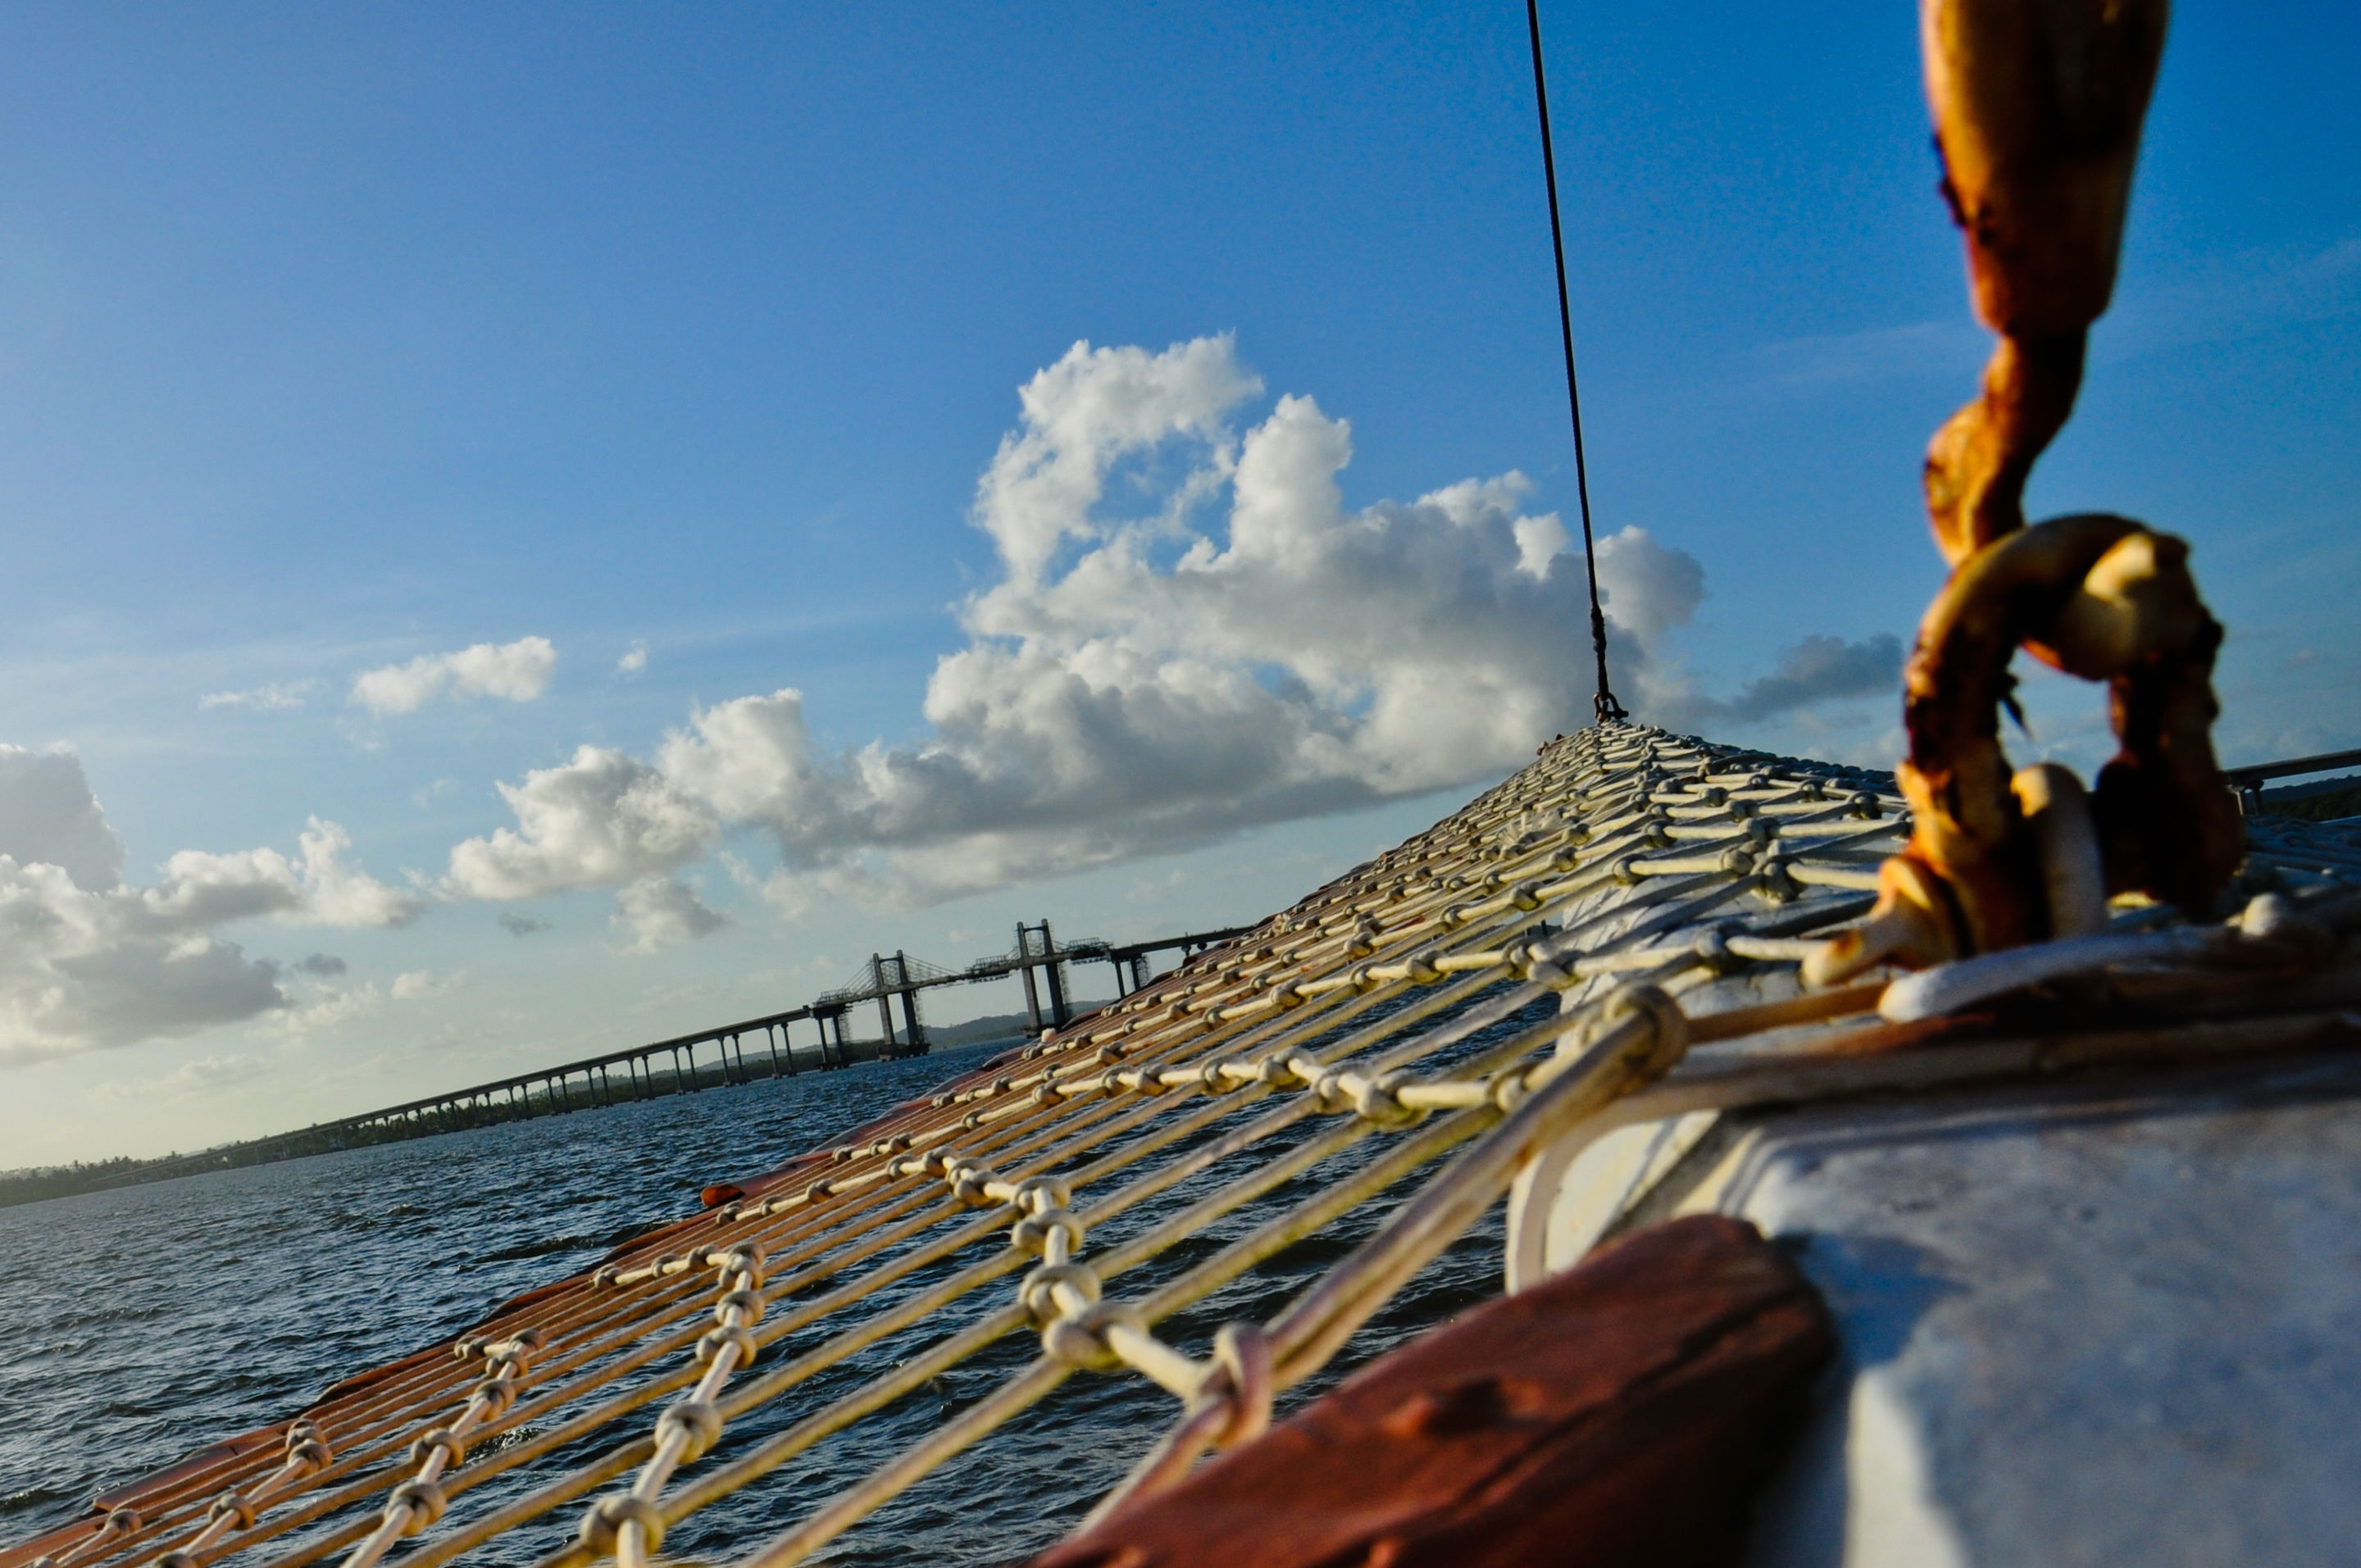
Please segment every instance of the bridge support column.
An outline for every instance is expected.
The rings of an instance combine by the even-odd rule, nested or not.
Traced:
[[[1052,1027],[1062,1029],[1072,1020],[1065,992],[1065,977],[1047,920],[1041,926],[1043,943],[1049,960],[1044,967],[1049,1000]]]
[[[918,986],[912,979],[907,953],[896,950],[895,960],[898,978],[904,988],[900,992],[904,1020],[906,1054],[915,1056],[928,1053],[928,1045],[919,1007]]]

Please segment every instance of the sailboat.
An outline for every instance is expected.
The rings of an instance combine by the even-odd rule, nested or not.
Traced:
[[[1930,522],[1952,575],[1925,617],[1905,693],[1908,752],[1892,774],[1771,755],[1647,726],[1615,699],[1596,595],[1597,720],[1441,822],[1148,985],[830,1141],[713,1189],[714,1201],[399,1362],[354,1373],[304,1409],[102,1496],[88,1518],[0,1552],[0,1568],[646,1563],[668,1557],[768,1568],[852,1552],[891,1559],[923,1519],[928,1555],[1082,1568],[1268,1564],[2226,1563],[2349,1556],[2361,1232],[2361,853],[2347,825],[2249,817],[2212,753],[2213,622],[2179,540],[2111,514],[2026,521],[2024,478],[2072,410],[2088,329],[2106,305],[2167,7],[2155,0],[1926,0],[1928,93],[1981,316],[2000,340],[1978,395],[1938,433],[1925,464]],[[2121,751],[2094,779],[2008,763],[2001,739],[2018,652],[2105,686]],[[733,1506],[766,1492],[789,1522],[749,1532]]]

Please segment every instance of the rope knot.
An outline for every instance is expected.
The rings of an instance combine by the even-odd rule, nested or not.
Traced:
[[[1038,1214],[1069,1208],[1071,1201],[1071,1185],[1066,1179],[1051,1176],[1035,1176],[1017,1183],[1016,1201],[1019,1207]]]
[[[1036,1267],[1026,1276],[1019,1287],[1020,1303],[1035,1323],[1045,1327],[1066,1313],[1057,1296],[1061,1287],[1086,1307],[1102,1299],[1103,1287],[1094,1269],[1083,1263],[1067,1262]]]
[[[316,1439],[308,1439],[297,1443],[288,1451],[286,1467],[300,1474],[308,1474],[324,1469],[333,1463],[333,1454],[325,1443]]]
[[[655,1427],[659,1443],[677,1440],[683,1443],[682,1464],[693,1463],[704,1456],[718,1442],[723,1430],[723,1417],[718,1405],[710,1401],[689,1399],[676,1402],[664,1411]]]
[[[1279,1090],[1299,1086],[1303,1080],[1294,1069],[1289,1057],[1279,1052],[1260,1058],[1253,1065],[1256,1081],[1268,1088]]]
[[[1084,1226],[1078,1217],[1065,1208],[1043,1211],[1021,1220],[1011,1230],[1011,1245],[1020,1251],[1035,1255],[1048,1255],[1052,1234],[1064,1234],[1069,1253],[1081,1249],[1083,1241]]]
[[[1122,1358],[1109,1340],[1110,1331],[1120,1325],[1145,1333],[1145,1318],[1135,1309],[1120,1303],[1097,1301],[1079,1313],[1055,1319],[1043,1328],[1040,1338],[1045,1354],[1082,1371],[1113,1371],[1123,1365]]]
[[[395,1487],[390,1495],[382,1516],[388,1522],[395,1524],[402,1536],[416,1536],[440,1520],[448,1509],[448,1497],[437,1482],[413,1478]]]
[[[1793,877],[1788,858],[1782,856],[1771,856],[1762,863],[1757,872],[1757,892],[1771,903],[1783,905],[1793,901],[1803,894],[1803,886]]]
[[[750,1327],[760,1322],[764,1313],[766,1302],[758,1290],[741,1288],[726,1292],[717,1299],[714,1309],[716,1321],[725,1326]],[[730,1316],[733,1312],[739,1315],[734,1324]]]
[[[645,1551],[652,1555],[661,1548],[666,1523],[654,1502],[628,1493],[603,1497],[585,1513],[577,1534],[580,1544],[595,1554],[610,1555],[616,1552],[620,1530],[628,1523],[641,1527]]]
[[[1400,1071],[1390,1071],[1359,1081],[1354,1088],[1352,1097],[1353,1109],[1361,1118],[1378,1127],[1390,1130],[1409,1126],[1425,1119],[1425,1111],[1403,1105],[1398,1098],[1397,1091],[1407,1076]]]
[[[752,1365],[756,1359],[759,1347],[752,1334],[745,1327],[721,1326],[708,1331],[697,1340],[695,1349],[695,1358],[699,1365],[708,1365],[716,1359],[724,1346],[735,1347],[736,1365],[741,1368]]]
[[[1248,1322],[1231,1322],[1217,1332],[1213,1343],[1213,1365],[1201,1389],[1200,1398],[1218,1398],[1227,1406],[1228,1413],[1224,1425],[1213,1440],[1216,1446],[1224,1449],[1241,1446],[1261,1436],[1270,1424],[1275,1388],[1270,1344],[1262,1328]]]
[[[1654,1025],[1643,1055],[1652,1059],[1661,1055],[1674,1058],[1686,1047],[1689,1037],[1689,1020],[1672,997],[1659,986],[1649,984],[1622,986],[1609,998],[1602,1014],[1610,1023],[1636,1014],[1645,1014]]]
[[[409,1462],[414,1465],[423,1464],[438,1450],[444,1453],[445,1467],[455,1469],[465,1464],[466,1443],[463,1437],[447,1427],[437,1427],[422,1433],[409,1448]]]

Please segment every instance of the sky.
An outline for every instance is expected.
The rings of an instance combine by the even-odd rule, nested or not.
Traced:
[[[803,1003],[884,949],[954,965],[1009,947],[1020,918],[1118,940],[1252,921],[1444,814],[1588,713],[1581,556],[1523,18],[1517,5],[1094,4],[1005,5],[17,5],[0,14],[0,1168],[199,1148]],[[1939,201],[1907,5],[1543,6],[1596,513],[1620,692],[1642,719],[1798,753],[1891,765],[1901,652],[1941,572],[1916,493],[1919,454],[1989,352]],[[2219,674],[2228,762],[2360,744],[2356,457],[2361,450],[2361,11],[2183,0],[2150,117],[2114,309],[2097,328],[2078,416],[2036,474],[2029,512],[2114,510],[2180,534],[2228,637]],[[2097,692],[2037,677],[2017,752],[2092,765],[2109,750]],[[937,1022],[1017,1007],[1007,986],[929,993]]]

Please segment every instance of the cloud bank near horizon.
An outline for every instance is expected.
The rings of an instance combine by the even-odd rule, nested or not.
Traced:
[[[295,857],[267,847],[225,854],[183,850],[166,860],[157,883],[138,887],[123,882],[124,850],[72,752],[0,745],[0,1069],[239,1022],[292,1008],[290,966],[252,957],[220,931],[240,922],[355,928],[403,926],[422,912],[425,900],[380,883],[346,861],[351,839],[337,824],[313,817],[300,835]],[[317,954],[291,969],[317,979],[342,970],[339,961]]]
[[[828,752],[815,742],[795,687],[702,707],[648,759],[598,745],[500,788],[516,822],[454,847],[441,891],[452,897],[504,901],[586,889],[622,888],[616,916],[642,951],[705,934],[721,922],[676,876],[738,829],[768,836],[784,867],[765,889],[786,903],[816,891],[906,907],[1137,857],[1195,848],[1270,823],[1359,808],[1498,775],[1587,718],[1587,614],[1583,565],[1556,514],[1526,511],[1531,483],[1516,471],[1352,510],[1337,481],[1352,456],[1351,425],[1295,393],[1242,428],[1238,411],[1264,389],[1224,335],[1150,350],[1079,344],[1020,389],[1020,418],[981,477],[972,520],[993,542],[1000,575],[959,609],[967,645],[938,661],[924,703],[928,739]],[[1622,685],[1653,721],[1741,723],[1891,687],[1901,665],[1898,641],[1808,638],[1733,700],[1699,695],[1664,646],[1705,598],[1703,566],[1636,527],[1599,541],[1598,565]]]
[[[344,981],[342,961],[322,953],[292,964],[251,955],[226,933],[240,923],[357,928],[405,926],[430,898],[507,903],[590,890],[612,892],[619,951],[644,954],[703,938],[730,923],[699,894],[697,872],[735,833],[767,838],[780,862],[767,877],[725,854],[729,872],[785,906],[835,894],[900,908],[1221,840],[1268,824],[1353,810],[1499,776],[1588,715],[1585,565],[1555,514],[1531,510],[1523,475],[1464,479],[1408,500],[1347,508],[1338,480],[1353,456],[1351,426],[1303,395],[1281,395],[1257,419],[1243,415],[1264,388],[1223,336],[1153,351],[1079,344],[1020,389],[1020,417],[980,477],[971,520],[992,543],[997,573],[957,609],[965,645],[939,660],[925,694],[923,739],[830,751],[817,741],[793,686],[699,706],[648,755],[585,743],[565,761],[499,785],[513,822],[456,844],[431,891],[389,887],[352,863],[344,828],[313,817],[294,850],[176,852],[148,886],[125,883],[123,848],[72,752],[0,746],[0,1068],[266,1018],[290,1034],[327,1027],[379,1004],[435,993],[423,970],[386,988]],[[1737,725],[1893,686],[1899,641],[1806,637],[1731,698],[1701,694],[1671,649],[1708,591],[1701,564],[1636,527],[1599,541],[1598,565],[1622,689],[1653,722]],[[529,637],[387,664],[354,678],[353,702],[383,716],[475,696],[529,702],[545,693],[556,656],[547,638]],[[218,707],[280,707],[269,691],[221,695]],[[512,915],[505,928],[524,936],[544,923]]]

